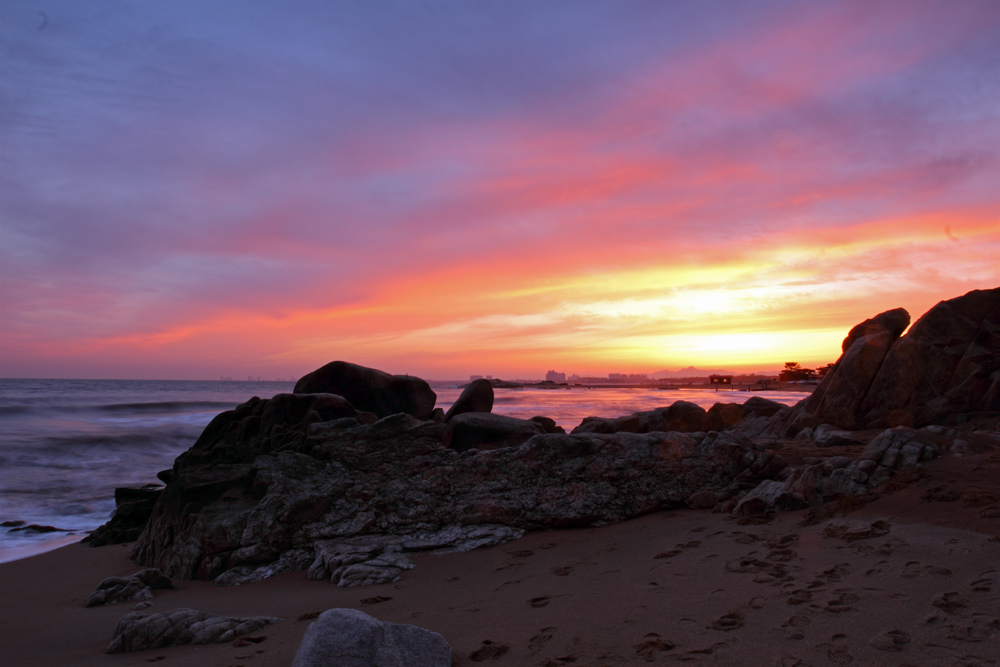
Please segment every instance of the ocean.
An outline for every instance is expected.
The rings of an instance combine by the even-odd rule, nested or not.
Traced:
[[[214,416],[255,396],[265,398],[292,390],[293,382],[0,379],[0,523],[11,524],[0,527],[0,563],[25,557],[83,539],[88,532],[107,521],[115,506],[113,498],[115,487],[160,484],[155,473],[171,467],[175,458],[192,444]],[[716,402],[743,402],[754,393],[693,388],[665,390],[640,388],[573,388],[550,389],[528,388],[495,390],[494,412],[520,418],[548,416],[569,431],[587,416],[615,417],[669,405],[678,400],[687,400],[707,408]],[[456,383],[432,383],[438,396],[437,405],[447,410],[462,391]],[[770,391],[760,395],[790,406],[803,398],[803,393]],[[55,527],[58,531],[17,530],[31,525]]]

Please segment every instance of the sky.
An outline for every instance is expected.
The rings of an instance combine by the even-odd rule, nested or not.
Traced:
[[[992,0],[814,2],[750,1],[217,1],[3,0],[0,4],[0,377],[215,379],[225,376],[297,377],[335,359],[428,378],[542,377],[547,370],[590,375],[698,367],[739,371],[777,369],[792,360],[810,368],[835,361],[851,326],[890,308],[905,307],[914,320],[939,301],[1000,283],[1000,3]]]

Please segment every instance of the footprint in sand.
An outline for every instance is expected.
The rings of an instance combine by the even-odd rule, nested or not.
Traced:
[[[531,550],[521,550],[519,551],[514,551],[506,552],[511,556],[517,558],[523,558],[532,556],[534,552]]]
[[[763,537],[752,533],[746,533],[742,531],[735,531],[731,534],[735,536],[733,541],[743,544],[750,544],[761,541],[764,539]]]
[[[677,548],[681,549],[685,549],[696,548],[701,546],[701,542],[696,540],[681,544],[677,544]]]
[[[653,662],[656,658],[658,653],[672,650],[677,646],[673,641],[665,640],[657,633],[654,632],[646,634],[643,641],[634,646],[635,653],[649,662]]]
[[[847,644],[847,636],[843,634],[835,634],[829,643],[818,644],[816,648],[826,652],[827,658],[835,664],[844,665],[849,665],[855,662],[853,655],[848,651]]]
[[[536,653],[542,649],[553,637],[553,633],[558,629],[555,627],[546,627],[539,630],[539,632],[529,640],[529,651],[532,653]]]
[[[720,617],[713,622],[710,627],[713,629],[723,631],[729,631],[737,629],[743,626],[745,617],[741,611],[734,611]]]
[[[656,559],[668,559],[673,557],[683,552],[679,549],[675,549],[667,552],[662,552],[653,557]]]
[[[497,660],[506,654],[510,650],[507,645],[489,640],[484,640],[480,648],[469,655],[470,659],[475,662],[483,662],[489,660]]]
[[[382,596],[375,596],[360,600],[361,605],[370,605],[379,604],[393,599],[392,597]]]
[[[806,590],[800,589],[793,591],[788,597],[786,602],[790,605],[800,605],[813,599],[813,592]]]
[[[542,665],[542,667],[560,667],[564,665],[572,664],[577,662],[576,656],[570,653],[569,655],[547,659]]]
[[[952,574],[951,570],[946,568],[929,565],[924,565],[916,561],[912,561],[905,564],[903,572],[899,576],[903,578],[915,578],[925,574],[939,576],[947,576]]]
[[[564,566],[560,567],[552,568],[551,573],[557,576],[566,576],[570,574],[573,568],[570,566]]]
[[[841,613],[856,610],[855,604],[860,601],[859,595],[851,593],[842,593],[841,595],[827,602],[823,609],[833,613]]]
[[[534,608],[539,608],[547,606],[552,597],[549,596],[542,596],[533,598],[528,601],[529,605]]]
[[[951,591],[940,594],[932,600],[932,605],[950,614],[956,614],[958,610],[969,606],[971,604],[956,591]]]
[[[872,638],[869,643],[875,648],[882,651],[902,651],[911,640],[910,634],[902,630],[894,629],[879,634]]]
[[[980,575],[980,578],[970,583],[973,592],[991,592],[996,585],[998,580],[998,575],[996,570],[988,570]]]

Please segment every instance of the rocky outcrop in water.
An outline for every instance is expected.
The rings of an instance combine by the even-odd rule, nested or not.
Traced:
[[[331,665],[384,666],[404,665],[408,667],[451,667],[453,660],[451,647],[440,634],[416,626],[380,621],[355,609],[332,609],[322,613],[308,628],[292,662],[292,667],[326,667]]]
[[[342,397],[359,410],[373,413],[380,418],[399,413],[405,413],[423,419],[430,418],[436,399],[436,395],[425,380],[411,376],[393,375],[377,370],[342,361],[334,361],[302,377],[295,385],[293,394],[334,394]]]
[[[491,413],[494,402],[494,390],[490,381],[480,378],[469,383],[455,402],[449,409],[445,415],[445,421],[449,421],[454,417],[458,415],[472,412],[479,413]]]

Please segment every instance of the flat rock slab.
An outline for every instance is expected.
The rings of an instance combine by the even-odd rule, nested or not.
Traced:
[[[451,667],[453,659],[451,647],[440,634],[415,626],[385,622],[353,609],[336,608],[325,611],[308,627],[292,663],[293,667]]]
[[[148,600],[153,598],[152,589],[173,589],[172,580],[157,569],[146,569],[126,577],[109,577],[101,581],[96,590],[85,601],[84,606],[89,607],[128,601]]]
[[[247,634],[256,632],[266,626],[283,620],[275,617],[253,617],[247,618],[225,617],[187,608],[182,608],[168,612],[152,614],[133,612],[120,619],[114,631],[112,640],[105,653],[126,652],[191,644],[203,644],[227,642]]]

